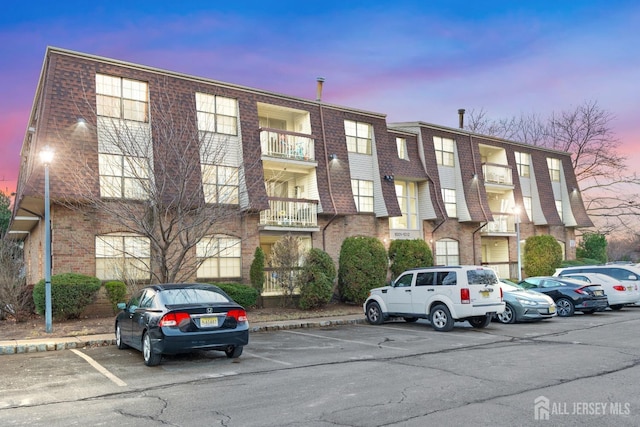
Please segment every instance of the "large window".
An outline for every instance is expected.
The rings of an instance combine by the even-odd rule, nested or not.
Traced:
[[[102,116],[141,122],[148,122],[148,84],[144,82],[124,78],[98,74],[96,74],[96,99],[97,115]]]
[[[348,151],[356,153],[366,154],[370,155],[372,153],[371,149],[372,139],[372,126],[369,124],[349,120],[345,120],[344,123],[347,146]]]
[[[352,190],[356,207],[359,212],[373,212],[374,201],[373,192],[373,181],[351,179],[352,186]]]
[[[433,138],[437,164],[445,166],[455,166],[455,160],[454,149],[455,141],[452,139],[435,136]]]
[[[196,93],[196,104],[198,127],[200,131],[230,135],[237,135],[237,118],[238,114],[237,109],[237,100],[230,98],[200,93]]]
[[[113,233],[115,234],[100,235],[96,236],[95,240],[96,260],[96,277],[102,280],[150,280],[150,243],[148,238],[129,233]]]
[[[402,213],[402,217],[394,217],[390,218],[390,229],[409,229],[414,230],[418,229],[417,196],[417,186],[415,182],[399,181],[395,181],[395,187],[397,199]]]
[[[456,194],[456,190],[452,189],[446,189],[442,188],[442,195],[445,206],[446,212],[449,217],[457,217],[457,209]]]
[[[551,181],[558,182],[560,181],[560,160],[556,158],[547,158],[548,167],[551,180]]]
[[[201,164],[204,197],[207,203],[230,204],[239,204],[238,191],[239,187],[238,168],[236,167]]]
[[[519,176],[524,177],[530,177],[530,156],[528,153],[514,152],[515,156],[516,164]]]
[[[399,159],[408,160],[409,160],[407,150],[407,142],[405,138],[396,137],[396,141],[398,157]]]
[[[118,77],[96,74],[96,89],[98,153],[100,184],[100,194],[104,198],[147,199],[151,176],[151,139],[148,110],[148,83]]]
[[[436,254],[436,265],[459,265],[459,243],[452,239],[441,239],[436,242],[436,246],[435,250]]]
[[[217,235],[203,238],[197,245],[196,251],[199,264],[197,271],[197,278],[234,278],[241,277],[241,240],[232,236],[222,235]]]

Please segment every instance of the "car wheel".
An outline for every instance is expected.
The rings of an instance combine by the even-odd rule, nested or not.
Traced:
[[[614,305],[610,306],[611,309],[617,311],[622,309],[624,305],[622,304],[616,304],[618,305]]]
[[[408,323],[412,323],[417,321],[419,319],[415,317],[403,317],[404,320]]]
[[[126,349],[128,346],[122,341],[122,337],[121,328],[119,324],[120,323],[116,324],[115,334],[116,338],[116,344],[118,349]]]
[[[454,326],[454,321],[448,309],[445,305],[437,305],[431,309],[429,316],[430,323],[435,330],[439,332],[443,332],[450,331]]]
[[[369,323],[373,325],[378,325],[383,323],[383,314],[380,307],[381,306],[375,301],[368,304],[366,312],[366,318]]]
[[[504,312],[496,315],[499,322],[503,323],[504,324],[510,324],[515,323],[516,319],[516,316],[515,311],[511,305],[507,303],[505,306],[505,308]]]
[[[146,331],[143,336],[143,344],[142,349],[144,361],[145,365],[150,366],[154,366],[159,364],[161,360],[161,354],[158,354],[153,351],[153,345],[149,335]]]
[[[227,357],[230,358],[237,358],[242,354],[243,350],[243,346],[229,346],[224,350]]]
[[[478,316],[467,319],[471,326],[475,328],[484,328],[488,326],[490,324],[491,320],[491,316],[490,315],[486,315],[484,316]]]
[[[558,316],[563,317],[568,317],[573,315],[575,310],[573,303],[569,300],[565,298],[562,298],[556,301],[556,303]]]

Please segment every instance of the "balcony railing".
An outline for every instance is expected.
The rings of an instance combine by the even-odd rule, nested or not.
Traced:
[[[262,295],[283,295],[284,291],[281,283],[278,279],[278,274],[273,267],[272,269],[268,267],[264,269],[264,281],[263,286]],[[297,269],[291,271],[292,276],[292,280],[297,280],[297,276],[301,270]],[[300,290],[296,287],[293,294],[298,294]]]
[[[260,212],[260,225],[272,225],[286,227],[317,227],[317,201],[304,199],[278,198],[272,197],[269,201],[270,210]]]
[[[481,232],[488,233],[514,233],[515,231],[514,219],[513,215],[507,214],[497,214],[493,213],[494,220],[487,223],[481,230]]]
[[[508,185],[513,185],[512,176],[512,171],[510,166],[490,163],[483,163],[482,166],[483,174],[485,183],[503,184]]]
[[[280,130],[265,128],[260,128],[260,137],[262,154],[268,156],[288,159],[308,161],[314,161],[314,140],[310,135]]]

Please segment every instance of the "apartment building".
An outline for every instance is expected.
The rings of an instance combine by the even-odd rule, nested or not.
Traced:
[[[317,81],[317,99],[304,99],[57,48],[47,49],[21,154],[20,174],[9,236],[24,241],[27,281],[33,284],[44,277],[44,167],[38,156],[46,146],[54,151],[54,159],[48,164],[51,226],[51,262],[53,274],[73,271],[104,279],[152,281],[169,277],[174,280],[231,281],[249,282],[249,270],[256,247],[261,247],[268,257],[275,242],[287,233],[299,237],[304,248],[317,247],[329,253],[337,263],[340,247],[345,237],[360,235],[376,237],[387,246],[392,239],[423,239],[431,244],[437,264],[486,264],[495,267],[503,277],[517,277],[517,234],[521,241],[534,234],[551,234],[563,245],[567,259],[575,258],[575,228],[592,226],[584,208],[568,154],[422,122],[387,123],[385,115],[327,103],[322,100],[322,80]],[[279,293],[266,271],[266,295]],[[166,266],[181,266],[180,273],[166,275]]]

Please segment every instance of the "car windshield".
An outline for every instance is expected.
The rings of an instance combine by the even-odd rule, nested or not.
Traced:
[[[522,291],[525,289],[515,284],[501,282],[501,286],[503,290],[503,291],[507,292]]]
[[[492,284],[497,284],[498,282],[497,276],[493,270],[485,269],[480,269],[478,270],[471,270],[467,271],[467,280],[470,285],[477,284],[485,285]]]
[[[226,302],[231,302],[228,298],[213,289],[193,288],[180,288],[176,289],[166,289],[162,291],[162,297],[166,305],[189,304],[215,303]]]

